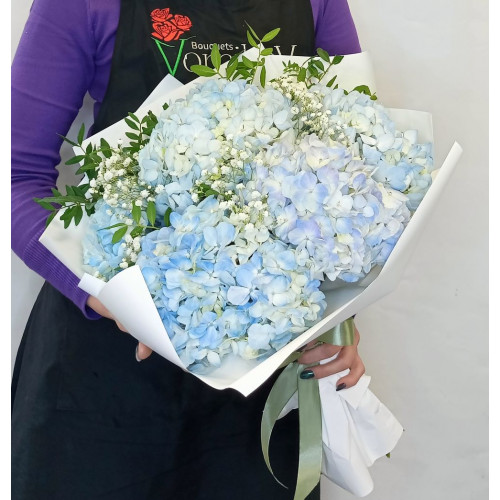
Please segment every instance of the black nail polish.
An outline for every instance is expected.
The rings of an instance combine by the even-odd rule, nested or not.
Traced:
[[[314,372],[311,370],[305,370],[300,374],[300,378],[303,379],[309,379],[314,378]]]
[[[345,388],[347,386],[345,385],[347,384],[344,383],[340,384],[338,387],[337,385],[336,391],[339,391]]]

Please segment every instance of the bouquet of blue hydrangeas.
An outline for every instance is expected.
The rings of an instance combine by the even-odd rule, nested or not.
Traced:
[[[80,286],[97,297],[130,332],[151,348],[218,389],[232,387],[247,395],[269,377],[295,349],[334,327],[393,288],[397,280],[384,266],[430,186],[433,178],[433,150],[431,141],[420,142],[416,128],[400,128],[367,85],[341,88],[335,69],[343,65],[343,56],[331,57],[322,49],[312,58],[275,57],[259,42],[271,40],[277,30],[260,39],[250,30],[255,49],[222,65],[216,44],[212,50],[212,67],[192,67],[200,78],[181,88],[177,86],[120,123],[85,141],[83,126],[74,145],[77,155],[68,163],[78,163],[85,178],[78,186],[68,186],[65,195],[54,189],[54,196],[37,201],[52,212],[42,242],[82,278]],[[370,379],[364,376],[358,386],[336,395],[341,413],[351,420],[361,404],[357,419],[381,429],[377,443],[367,446],[374,436],[349,423],[351,440],[359,447],[365,441],[364,453],[338,455],[350,465],[337,470],[331,452],[325,459],[332,479],[356,494],[367,494],[372,486],[365,471],[371,460],[390,451],[401,435],[401,426],[367,388]],[[414,233],[407,238],[393,266],[400,269]],[[368,278],[383,267],[378,289],[366,286]],[[280,65],[272,77],[271,65]]]

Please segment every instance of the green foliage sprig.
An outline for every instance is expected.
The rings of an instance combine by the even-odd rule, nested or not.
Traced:
[[[64,136],[61,136],[65,142],[76,148],[81,150],[81,154],[77,154],[66,161],[66,165],[81,164],[75,174],[83,174],[87,176],[88,181],[77,186],[65,186],[66,194],[61,193],[58,189],[52,188],[52,196],[43,198],[34,198],[35,202],[45,209],[51,212],[46,221],[46,227],[58,213],[62,211],[60,218],[64,223],[64,228],[68,228],[72,221],[78,226],[85,212],[89,216],[94,213],[96,202],[101,198],[100,193],[89,194],[90,181],[97,178],[99,168],[103,160],[111,157],[114,151],[105,139],[101,138],[99,145],[89,144],[84,148],[83,144],[85,136],[85,126],[83,123],[79,130],[76,142]],[[124,133],[131,142],[121,149],[131,156],[142,148],[148,141],[152,131],[158,120],[152,112],[148,112],[141,120],[133,113],[129,113],[125,121],[132,131]],[[140,232],[145,232],[143,227]]]
[[[205,65],[193,65],[189,68],[199,76],[210,77],[217,76],[232,81],[236,79],[243,79],[250,83],[254,83],[257,70],[261,68],[259,79],[261,86],[265,86],[267,77],[265,63],[265,57],[273,54],[273,47],[264,47],[264,43],[271,41],[278,35],[280,28],[273,29],[260,38],[248,23],[247,38],[250,45],[258,50],[257,60],[252,60],[239,53],[232,56],[227,65],[225,71],[221,67],[221,55],[217,45],[213,44],[210,58],[213,68]],[[308,88],[322,81],[332,67],[339,64],[345,56],[339,55],[331,56],[324,49],[318,48],[316,55],[309,58],[300,65],[294,62],[283,63],[285,73],[296,77],[298,82],[304,82]],[[377,99],[375,93],[372,94],[368,86],[360,85],[352,89],[368,95],[373,100]],[[327,82],[326,87],[333,87],[337,78],[336,74]],[[343,90],[346,94],[350,92]],[[338,88],[337,83],[334,88]]]
[[[264,87],[266,82],[266,77],[265,58],[273,53],[273,47],[264,47],[264,44],[274,39],[280,33],[280,28],[276,28],[270,31],[260,38],[252,28],[247,24],[248,28],[247,33],[247,38],[250,45],[258,50],[257,60],[252,60],[248,58],[240,53],[233,55],[229,61],[224,72],[221,71],[221,56],[217,44],[213,43],[210,59],[213,67],[202,65],[193,65],[189,68],[198,76],[211,77],[217,75],[230,81],[237,79],[244,79],[249,83],[253,83],[258,70],[261,69],[259,77],[260,84]]]

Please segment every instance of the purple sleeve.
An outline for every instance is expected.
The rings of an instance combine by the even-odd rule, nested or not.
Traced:
[[[11,178],[12,194],[12,249],[22,260],[77,305],[88,318],[100,317],[85,305],[88,295],[76,286],[80,280],[52,255],[38,240],[45,227],[45,222],[49,213],[33,201],[34,197],[50,196],[52,187],[56,185],[57,171],[55,167],[60,161],[59,151],[62,141],[58,134],[66,134],[82,104],[83,98],[94,76],[94,61],[92,31],[89,23],[88,6],[86,0],[35,0],[33,5],[12,65],[12,174]],[[79,21],[71,23],[71,30],[68,25],[71,19]]]
[[[315,22],[316,46],[325,50],[331,55],[343,55],[361,52],[361,48],[359,42],[357,32],[352,18],[347,0],[311,0],[312,9]]]

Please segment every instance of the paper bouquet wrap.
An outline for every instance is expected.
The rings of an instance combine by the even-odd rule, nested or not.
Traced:
[[[327,305],[322,319],[276,352],[262,361],[245,359],[232,355],[225,356],[219,367],[206,374],[192,373],[215,389],[233,388],[246,396],[257,388],[280,367],[285,360],[302,346],[326,332],[387,294],[395,290],[418,238],[430,218],[461,153],[461,147],[455,143],[441,167],[434,172],[432,185],[398,241],[384,266],[374,268],[365,279],[353,284],[322,283]],[[367,467],[394,447],[402,432],[401,426],[390,412],[367,388],[371,377],[363,376],[356,386],[337,392],[334,384],[343,373],[319,380],[322,411],[323,463],[323,474],[342,487],[359,496],[368,494],[373,486]],[[84,272],[81,241],[89,223],[85,215],[79,225],[65,229],[58,217],[54,218],[39,240],[61,261],[81,279],[79,286],[91,295],[97,297],[130,334],[162,356],[186,370],[169,338],[139,267],[134,266],[120,272],[106,283]],[[372,65],[368,53],[344,56],[343,61],[335,67],[340,88],[350,88],[363,83],[375,89]],[[136,112],[138,116],[150,110],[159,114],[164,103],[183,98],[198,83],[207,79],[199,78],[184,86],[171,77],[167,77]],[[432,118],[427,112],[392,109],[390,115],[400,129],[417,129],[420,140],[432,142]],[[87,140],[96,144],[102,136],[112,146],[125,137],[126,123],[121,121]],[[287,56],[271,56],[266,67],[269,79],[281,73],[282,61],[295,60],[300,62],[302,58]],[[297,405],[293,396],[287,405],[288,410]]]
[[[322,436],[322,474],[337,485],[359,497],[364,497],[373,490],[374,484],[368,469],[377,459],[384,456],[393,450],[402,434],[403,427],[388,409],[368,388],[371,377],[364,374],[355,386],[336,392],[336,383],[342,377],[348,374],[349,369],[318,380],[321,404]],[[299,408],[297,391],[295,392],[282,411],[279,418],[284,417],[291,411]],[[323,363],[333,360],[336,356],[321,362]]]

